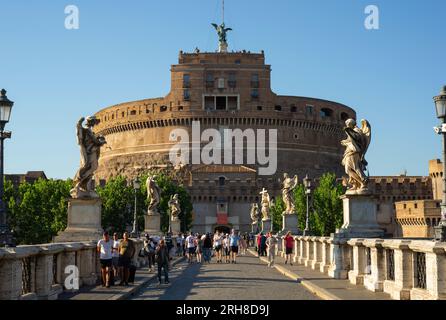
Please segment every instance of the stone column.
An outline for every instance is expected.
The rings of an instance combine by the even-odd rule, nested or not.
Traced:
[[[6,258],[2,258],[0,261],[0,300],[18,300],[22,293],[22,263],[20,259]]]
[[[313,258],[314,254],[313,249],[313,242],[311,241],[311,237],[307,237],[309,236],[305,237],[304,237],[306,244],[306,256],[304,261],[304,265],[307,267],[311,265]]]
[[[91,243],[87,243],[83,249],[79,253],[80,258],[80,262],[78,262],[79,266],[79,271],[80,281],[81,285],[89,285],[87,286],[95,285],[98,277],[96,273],[95,262],[95,256],[96,244]]]
[[[313,238],[314,244],[313,242],[314,248],[313,247],[314,253],[314,258],[311,264],[311,268],[314,270],[319,270],[320,268],[321,263],[322,259],[322,244],[317,236]]]
[[[293,262],[296,263],[298,262],[298,259],[300,255],[300,242],[299,237],[294,237],[294,249]]]
[[[348,272],[350,268],[349,258],[350,258],[348,253],[349,247],[347,244],[345,239],[341,239],[334,237],[329,240],[330,246],[330,259],[331,263],[328,272],[329,276],[338,279],[348,279]]]
[[[412,253],[409,249],[409,245],[412,241],[401,240],[392,242],[390,248],[394,250],[395,281],[388,280],[384,281],[384,292],[389,293],[393,299],[400,300],[410,300],[410,291],[413,286],[414,276],[414,265],[413,260]]]
[[[327,273],[330,265],[330,245],[327,241],[327,238],[321,238],[321,262],[319,268],[320,272],[323,273]]]
[[[307,253],[306,255],[306,241],[305,241],[303,236],[299,236],[300,247],[298,261],[299,264],[304,264]]]
[[[366,249],[363,245],[363,239],[353,239],[347,242],[352,247],[353,251],[352,250],[353,256],[353,263],[352,270],[348,271],[348,276],[350,283],[357,285],[362,285],[364,282],[364,276],[366,273]]]
[[[365,240],[364,245],[370,249],[371,259],[370,273],[364,277],[364,284],[367,289],[374,292],[383,292],[383,284],[385,279],[386,265],[386,258],[384,254],[384,250],[382,244],[384,241],[379,239],[373,240]]]

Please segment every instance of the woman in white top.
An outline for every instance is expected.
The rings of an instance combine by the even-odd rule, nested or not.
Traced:
[[[222,263],[222,253],[223,239],[219,231],[217,231],[217,232],[214,236],[214,249],[216,253],[217,263]]]
[[[228,263],[230,262],[230,245],[229,236],[230,235],[226,234],[223,239],[223,247],[225,258],[225,262]]]

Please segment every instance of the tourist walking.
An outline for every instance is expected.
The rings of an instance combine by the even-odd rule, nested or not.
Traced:
[[[223,239],[223,253],[225,257],[225,262],[228,263],[230,262],[230,256],[231,252],[230,249],[230,245],[229,234],[226,234]]]
[[[97,252],[100,253],[101,274],[102,282],[102,286],[109,288],[110,286],[110,270],[112,266],[112,251],[113,243],[110,239],[107,231],[104,231],[102,239],[98,241],[97,246]]]
[[[214,249],[216,254],[217,262],[218,263],[222,263],[222,254],[223,242],[223,238],[219,231],[218,230],[214,236]]]
[[[118,233],[114,233],[113,236],[112,255],[113,276],[113,279],[116,280],[118,276],[119,272],[119,237]]]
[[[184,256],[184,239],[182,234],[180,233],[177,238],[176,240],[177,242],[177,256],[182,257],[180,256]]]
[[[196,254],[196,245],[195,238],[191,232],[186,239],[187,252],[188,258],[188,262],[190,263],[194,262],[192,260],[194,255]]]
[[[168,274],[169,264],[169,251],[165,242],[165,240],[160,240],[158,247],[156,249],[156,260],[158,268],[158,278],[160,286],[162,283],[162,271],[164,271],[164,276],[165,284],[169,284],[169,278]]]
[[[203,247],[203,243],[202,236],[199,234],[197,234],[195,238],[196,250],[196,255],[197,263],[202,263],[202,257]]]
[[[204,235],[203,242],[203,254],[204,262],[211,263],[212,247],[212,241],[210,233],[206,233],[206,235]]]
[[[247,243],[247,237],[245,233],[240,239],[240,253],[242,256],[246,255]]]
[[[273,236],[271,232],[268,232],[268,239],[267,237],[266,242],[268,261],[268,267],[272,267],[274,266],[275,258],[276,247],[277,243],[277,239]]]
[[[148,260],[149,268],[149,272],[152,272],[152,268],[155,264],[155,252],[156,246],[153,241],[152,238],[149,237],[149,235],[146,235],[146,239],[144,242],[144,247]]]
[[[293,252],[294,243],[294,239],[291,234],[291,230],[290,232],[289,230],[284,239],[285,241],[285,251],[286,255],[285,264],[287,264],[289,258],[290,264],[291,265],[293,265],[291,256]]]
[[[233,229],[230,237],[229,238],[230,242],[231,254],[231,263],[237,264],[236,263],[236,258],[238,254],[239,251],[240,237],[237,232]]]
[[[119,256],[120,276],[121,280],[119,285],[124,285],[128,286],[128,284],[130,273],[130,269],[131,261],[135,253],[136,249],[133,240],[129,239],[128,232],[123,233],[123,238],[120,242],[119,247]]]

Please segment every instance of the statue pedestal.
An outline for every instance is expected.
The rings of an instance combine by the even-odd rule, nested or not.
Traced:
[[[264,234],[268,232],[272,231],[272,224],[271,219],[267,219],[269,220],[262,220],[262,233]]]
[[[281,235],[285,235],[289,231],[291,231],[292,235],[300,235],[303,233],[299,230],[298,225],[298,218],[297,214],[289,214],[283,213],[283,227],[281,232],[280,233]]]
[[[258,233],[259,230],[258,223],[254,223],[256,224],[251,224],[251,233]]]
[[[220,42],[219,45],[219,52],[222,53],[226,53],[228,50],[228,45],[229,44],[225,43]]]
[[[179,234],[180,232],[181,234],[181,222],[178,218],[177,220],[172,220],[171,223],[171,231],[174,236]]]
[[[343,201],[343,219],[344,223],[340,230],[336,231],[337,236],[345,238],[380,238],[384,237],[384,230],[380,228],[377,222],[376,207],[376,203],[372,195],[344,195],[340,197]]]
[[[102,238],[101,213],[102,204],[101,199],[97,198],[91,199],[69,199],[68,203],[67,218],[67,227],[64,231],[60,233],[54,238],[54,242],[68,242],[91,241],[97,241]]]
[[[159,213],[149,211],[147,215],[144,216],[145,222],[145,228],[144,232],[149,234],[150,235],[161,235],[162,233],[160,227],[161,221],[161,217]]]

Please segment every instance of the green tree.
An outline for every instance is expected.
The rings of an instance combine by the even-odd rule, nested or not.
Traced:
[[[118,176],[107,181],[104,187],[97,187],[97,191],[102,201],[102,227],[109,232],[116,232],[123,233],[128,225],[132,225],[133,221],[134,193],[133,186],[129,185],[126,179],[122,176]]]
[[[306,201],[305,188],[303,184],[299,183],[294,192],[295,208],[296,212],[298,216],[298,224],[299,230],[303,231],[305,229],[306,215]]]
[[[315,190],[313,194],[313,208],[311,230],[315,235],[322,236],[328,236],[332,233],[334,233],[336,229],[341,227],[343,222],[343,214],[342,201],[340,197],[345,191],[343,186],[336,181],[336,174],[328,173],[322,176],[319,182],[319,186]]]
[[[278,196],[280,197],[276,197],[273,203],[273,205],[270,209],[270,213],[273,226],[273,230],[276,232],[282,230],[283,222],[283,216],[282,214],[285,209],[285,205],[283,201],[282,197]]]
[[[18,244],[34,244],[50,242],[55,235],[60,231],[66,229],[67,201],[72,184],[72,180],[46,180],[40,179],[33,184],[25,183],[20,184],[18,190],[14,190],[9,183],[6,184],[5,199],[7,206],[10,227],[14,232],[15,237]]]

